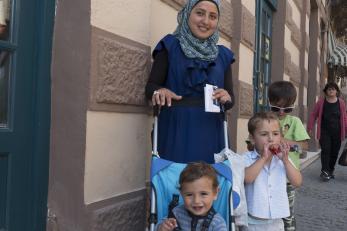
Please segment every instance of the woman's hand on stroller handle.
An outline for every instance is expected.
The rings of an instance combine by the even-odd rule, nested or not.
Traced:
[[[157,105],[161,106],[165,106],[166,105],[170,107],[172,102],[172,100],[181,100],[182,98],[183,97],[176,94],[170,90],[166,88],[161,88],[153,92],[152,98],[152,102],[153,106]]]

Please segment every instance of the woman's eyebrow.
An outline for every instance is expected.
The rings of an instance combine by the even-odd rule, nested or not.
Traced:
[[[196,10],[200,10],[201,11],[206,12],[208,11],[203,8],[201,8],[197,7]],[[210,14],[214,14],[218,15],[218,12],[210,11],[209,10]]]

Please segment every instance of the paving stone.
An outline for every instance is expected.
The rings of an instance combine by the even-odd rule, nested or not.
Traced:
[[[330,181],[326,182],[321,181],[319,176],[321,166],[319,158],[303,170],[302,171],[304,181],[302,186],[297,190],[295,206],[295,211],[297,222],[297,231],[342,231],[347,230],[347,167],[336,166],[335,179],[331,179]]]

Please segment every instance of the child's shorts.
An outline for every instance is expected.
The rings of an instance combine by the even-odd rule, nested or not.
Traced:
[[[266,224],[248,224],[248,228],[244,229],[247,231],[284,231],[284,224],[282,219],[274,219],[272,223]]]

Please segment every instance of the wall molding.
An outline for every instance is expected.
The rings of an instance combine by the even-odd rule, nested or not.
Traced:
[[[242,16],[241,35],[241,42],[247,46],[249,48],[254,51],[255,47],[255,39],[256,21],[255,17],[246,7],[242,6]]]
[[[91,73],[89,109],[99,111],[130,112],[146,112],[148,109],[144,93],[145,89],[145,85],[148,79],[151,65],[151,54],[150,47],[120,36],[114,34],[92,26],[91,55]]]
[[[284,61],[284,70],[285,74],[287,74],[291,79],[292,80],[299,85],[300,83],[300,67],[296,65],[296,64],[291,61],[291,56],[290,52],[286,49],[285,48]]]
[[[292,9],[291,5],[287,2],[286,7],[286,24],[290,30],[291,32],[291,40],[295,45],[298,49],[301,49],[302,45],[301,40],[301,35],[300,30],[296,24],[295,23],[292,17]]]
[[[135,231],[141,231],[144,229],[146,221],[146,189],[126,194],[113,198],[98,202],[92,204],[87,206],[89,212],[91,216],[91,226],[93,231],[114,231],[116,226],[116,231],[126,231],[130,230]]]
[[[239,114],[240,116],[251,117],[253,114],[253,85],[246,83],[242,81],[239,81]]]

